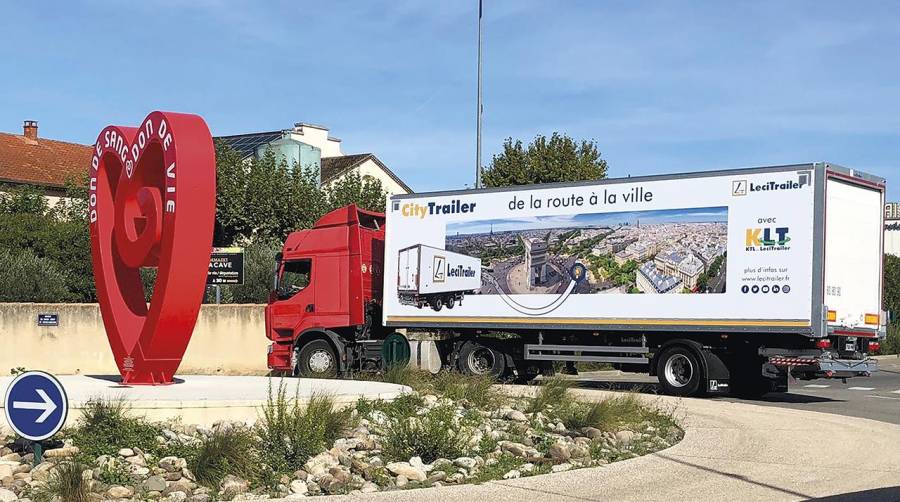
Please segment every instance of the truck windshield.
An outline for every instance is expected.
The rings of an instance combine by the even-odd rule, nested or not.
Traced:
[[[282,298],[289,298],[305,288],[309,285],[311,274],[311,260],[307,259],[285,261],[278,283],[278,295]]]

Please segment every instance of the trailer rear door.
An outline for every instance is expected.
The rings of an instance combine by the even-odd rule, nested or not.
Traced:
[[[398,291],[418,291],[419,283],[419,262],[420,246],[414,246],[399,251],[398,270]]]
[[[825,259],[824,277],[825,287],[825,304],[829,312],[829,326],[835,329],[878,330],[880,323],[882,267],[883,192],[881,187],[857,183],[842,178],[830,177],[826,180]]]

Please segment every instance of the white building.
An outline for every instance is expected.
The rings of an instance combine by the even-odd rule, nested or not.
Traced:
[[[885,204],[884,239],[883,248],[885,253],[900,256],[900,203],[894,202]]]
[[[263,156],[268,149],[281,156],[289,165],[298,165],[304,168],[311,168],[318,171],[321,185],[329,185],[351,173],[355,173],[362,177],[370,177],[379,180],[389,195],[412,193],[412,189],[398,177],[380,160],[372,153],[366,153],[345,155],[342,151],[340,139],[330,136],[328,129],[322,126],[304,123],[296,123],[292,129],[217,137],[215,139],[226,143],[246,158]]]

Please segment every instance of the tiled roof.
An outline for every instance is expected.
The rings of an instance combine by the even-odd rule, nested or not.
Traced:
[[[37,185],[62,189],[69,181],[78,182],[87,174],[90,165],[92,150],[91,146],[39,138],[33,139],[20,135],[0,133],[0,182]]]
[[[363,153],[331,157],[321,158],[321,179],[323,183],[330,181],[340,176],[370,159],[378,165],[385,173],[405,190],[409,193],[413,193],[412,189],[398,177],[372,153]]]

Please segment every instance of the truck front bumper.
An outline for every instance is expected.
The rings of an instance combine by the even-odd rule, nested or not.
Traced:
[[[769,363],[779,368],[787,371],[795,378],[803,380],[810,380],[820,378],[847,378],[861,376],[868,376],[872,373],[878,371],[877,360],[867,357],[860,359],[841,359],[833,357],[829,354],[825,354],[816,357],[802,356],[769,356]]]

